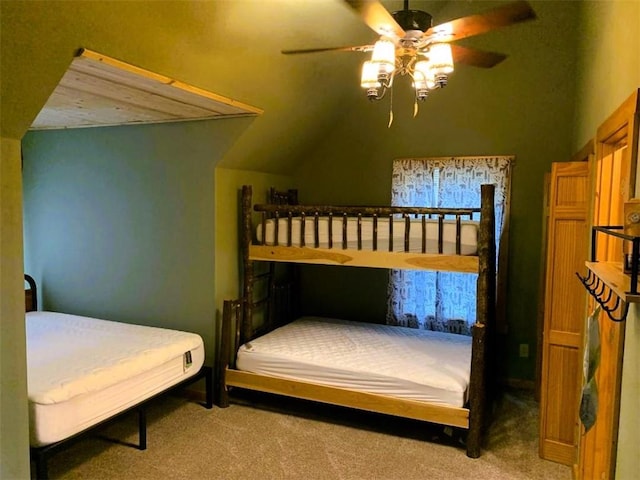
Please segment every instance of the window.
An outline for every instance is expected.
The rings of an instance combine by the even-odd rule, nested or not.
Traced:
[[[480,207],[480,184],[495,183],[496,225],[496,241],[499,245],[508,216],[511,168],[513,157],[507,156],[461,157],[402,159],[394,161],[392,177],[392,205],[439,207]],[[467,333],[476,316],[476,288],[477,274],[404,270],[393,270],[390,274],[387,323],[425,329]],[[503,257],[507,250],[503,247],[503,253],[496,258]]]

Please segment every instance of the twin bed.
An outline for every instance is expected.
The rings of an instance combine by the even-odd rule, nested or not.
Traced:
[[[36,466],[36,478],[47,478],[47,457],[68,441],[118,415],[136,408],[139,416],[139,449],[146,449],[146,418],[144,408],[147,401],[169,389],[204,378],[206,383],[206,407],[212,408],[212,369],[204,365],[205,353],[202,337],[193,333],[103,320],[68,314],[38,311],[36,283],[30,276],[25,276],[30,287],[25,291],[26,303],[27,366],[31,453]]]
[[[495,313],[495,288],[496,275],[494,201],[494,186],[481,186],[481,205],[477,209],[392,207],[360,207],[297,205],[297,191],[271,192],[269,204],[253,205],[251,186],[244,186],[242,194],[242,241],[243,289],[241,299],[226,301],[224,306],[219,366],[220,406],[228,407],[232,388],[239,388],[261,391],[443,424],[467,430],[466,447],[468,457],[477,458],[481,451],[481,435],[486,422],[487,399],[491,397],[490,347]],[[477,293],[477,315],[471,337],[449,333],[317,317],[297,317],[295,289],[278,281],[275,265],[280,262],[464,272],[478,274]]]

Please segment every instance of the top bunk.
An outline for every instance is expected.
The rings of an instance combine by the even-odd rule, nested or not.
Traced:
[[[245,185],[242,190],[243,238],[243,255],[249,260],[286,262],[397,269],[414,269],[477,273],[483,268],[481,264],[495,262],[495,232],[494,185],[481,185],[481,205],[476,208],[440,208],[385,206],[298,205],[296,189],[285,192],[270,191],[270,203],[253,205],[252,187]]]

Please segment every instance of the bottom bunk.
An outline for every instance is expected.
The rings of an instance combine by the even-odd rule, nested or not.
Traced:
[[[473,337],[392,326],[313,317],[303,317],[238,346],[232,346],[233,331],[241,322],[241,301],[228,301],[224,304],[220,380],[220,406],[229,406],[229,390],[234,387],[271,393],[430,422],[459,428],[467,431],[467,455],[474,458],[479,457],[485,395],[477,365],[474,377],[471,371],[473,349],[484,349],[484,326],[476,324]],[[228,361],[224,361],[233,352],[238,352]]]

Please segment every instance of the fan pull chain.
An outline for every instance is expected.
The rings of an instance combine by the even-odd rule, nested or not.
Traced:
[[[391,89],[390,92],[390,104],[389,119],[388,128],[390,128],[392,124],[393,120],[393,89]]]

